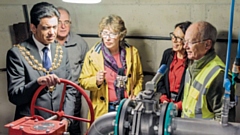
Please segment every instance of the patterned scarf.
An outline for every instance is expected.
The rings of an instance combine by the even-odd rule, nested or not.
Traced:
[[[120,53],[120,59],[122,66],[122,68],[118,68],[116,60],[114,58],[110,52],[104,44],[105,43],[100,43],[102,44],[101,48],[103,53],[104,61],[104,65],[113,70],[117,75],[116,80],[114,82],[114,86],[115,90],[118,100],[119,101],[124,98],[124,91],[126,88],[126,83],[127,77],[126,77],[124,72],[127,67],[126,62],[126,52],[125,47],[124,45],[120,45],[119,49]]]
[[[102,48],[101,46],[102,50],[104,59],[104,65],[108,67],[113,70],[113,71],[117,73],[118,72],[118,68],[117,63],[114,58],[110,52],[104,44],[105,43],[100,43],[102,44]],[[125,69],[127,68],[126,63],[126,51],[123,45],[122,47],[120,44],[120,60],[123,68]]]

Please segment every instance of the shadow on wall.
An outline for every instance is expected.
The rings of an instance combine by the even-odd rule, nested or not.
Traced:
[[[28,30],[28,28],[27,23],[23,22],[20,22],[9,26],[10,35],[13,46],[15,44],[17,44],[27,39],[28,37],[29,39],[30,33]]]
[[[226,42],[216,42],[215,46],[215,50],[217,54],[222,60],[226,65],[226,59],[228,47],[228,31],[220,31],[218,34],[218,39],[226,39]],[[234,62],[237,52],[237,44],[236,42],[232,42],[230,56],[229,69],[232,70],[232,66]],[[236,35],[232,35],[232,37],[237,37]]]

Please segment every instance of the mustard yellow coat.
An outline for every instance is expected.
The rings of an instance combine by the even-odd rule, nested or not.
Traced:
[[[86,55],[79,80],[80,84],[83,89],[91,91],[90,92],[90,97],[92,102],[95,115],[94,115],[96,120],[99,116],[100,116],[106,113],[108,113],[108,105],[109,101],[108,96],[108,84],[104,83],[98,88],[96,84],[96,75],[98,71],[103,70],[104,70],[104,61],[101,48],[101,45],[102,44],[98,43],[90,49]],[[135,47],[125,44],[126,45],[125,50],[126,48],[126,58],[127,68],[126,75],[128,76],[127,85],[127,92],[130,96],[131,79],[133,76],[133,91],[134,95],[137,95],[142,89],[143,78],[142,67],[138,51]],[[132,63],[131,56],[131,48],[132,47],[133,57],[133,61]],[[131,70],[131,69],[133,65],[133,74]]]

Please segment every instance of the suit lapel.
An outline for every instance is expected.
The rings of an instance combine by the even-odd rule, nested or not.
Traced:
[[[52,64],[53,62],[55,57],[56,51],[56,45],[57,44],[53,43],[50,45],[51,49],[51,54]]]
[[[31,37],[27,42],[26,47],[26,49],[31,53],[29,54],[33,55],[36,60],[40,63],[42,63],[42,59],[41,58],[37,47],[35,43]],[[39,71],[37,70],[40,76],[44,76],[45,75],[43,71]]]

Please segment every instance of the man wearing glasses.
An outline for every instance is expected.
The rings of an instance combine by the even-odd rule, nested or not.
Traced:
[[[182,117],[187,118],[196,118],[220,120],[221,118],[223,102],[224,90],[223,86],[224,76],[224,69],[225,65],[222,61],[216,54],[214,49],[214,45],[216,41],[217,35],[217,31],[215,27],[211,24],[207,22],[202,21],[198,22],[192,24],[187,30],[185,35],[184,46],[187,52],[188,58],[193,61],[189,65],[189,66],[186,72],[185,80],[185,84],[184,95],[182,106]],[[235,107],[230,113],[229,121],[235,121]],[[231,90],[231,99],[234,99],[234,90]],[[232,85],[232,89],[234,89]]]
[[[58,7],[58,11],[60,12],[59,24],[58,25],[57,39],[58,43],[64,46],[65,46],[68,51],[69,56],[69,60],[71,68],[72,77],[72,81],[79,85],[78,79],[80,75],[82,66],[83,64],[84,58],[86,54],[89,49],[87,44],[85,40],[80,36],[72,32],[70,32],[71,26],[71,20],[69,11],[67,9],[60,7]],[[81,94],[77,91],[76,95],[76,99],[75,106],[74,116],[78,117],[80,116],[81,104]],[[81,133],[80,130],[80,122],[78,121],[74,121],[69,128],[70,134],[73,135],[78,135]]]

